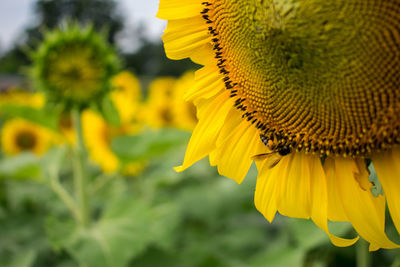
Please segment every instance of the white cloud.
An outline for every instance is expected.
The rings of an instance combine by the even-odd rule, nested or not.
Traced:
[[[10,1],[6,0],[2,0],[0,3],[0,39],[2,46],[7,47],[15,40],[22,31],[25,26],[27,26],[32,18],[32,6],[35,0],[14,0]]]
[[[36,0],[0,0],[0,43],[3,48],[8,48],[28,24],[31,23],[33,19],[33,5]],[[154,40],[160,38],[162,31],[165,26],[165,22],[156,18],[155,18],[158,8],[158,0],[117,0],[120,4],[120,9],[127,20],[127,27],[132,26],[140,23],[144,23],[146,27],[146,34]]]

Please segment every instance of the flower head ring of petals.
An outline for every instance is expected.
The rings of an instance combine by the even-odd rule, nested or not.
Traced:
[[[82,107],[87,106],[89,102],[97,100],[111,89],[110,79],[115,73],[118,67],[119,62],[115,52],[107,42],[104,36],[98,33],[91,26],[82,27],[77,24],[66,24],[62,28],[46,33],[43,42],[36,51],[32,53],[33,65],[31,72],[31,76],[37,88],[44,91],[48,96],[49,100],[61,103],[68,107],[73,106],[78,106]]]
[[[177,170],[183,170],[208,154],[211,165],[216,165],[221,174],[241,182],[254,159],[259,171],[255,196],[256,207],[270,222],[277,211],[291,217],[310,218],[326,232],[335,245],[346,246],[353,244],[357,239],[342,239],[329,233],[327,221],[349,221],[360,235],[370,243],[370,250],[399,247],[387,238],[384,228],[386,202],[396,227],[400,232],[400,167],[400,75],[400,0],[284,0],[250,1],[216,0],[205,1],[193,0],[161,0],[158,17],[169,21],[163,39],[167,56],[173,59],[189,58],[205,67],[196,72],[196,82],[184,96],[195,103],[199,120],[188,146],[184,162]],[[376,197],[371,195],[368,168],[375,167],[384,193]]]
[[[5,154],[10,155],[15,155],[24,152],[29,151],[37,155],[41,155],[45,153],[55,141],[55,135],[48,130],[38,125],[36,125],[28,121],[21,119],[12,119],[5,122],[2,129],[1,140],[2,148]]]

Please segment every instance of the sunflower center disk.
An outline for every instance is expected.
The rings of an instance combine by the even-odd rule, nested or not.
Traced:
[[[216,56],[219,60],[218,64],[224,74],[227,87],[237,99],[237,106],[245,111],[244,116],[251,120],[266,138],[273,141],[272,149],[277,150],[287,147],[327,155],[331,154],[355,156],[367,156],[373,151],[389,148],[400,142],[400,2],[396,0],[256,0],[238,1],[216,0],[207,7],[207,18],[211,24],[210,31],[214,36]]]
[[[88,99],[97,93],[102,89],[102,85],[101,85],[104,74],[101,70],[104,67],[90,47],[84,45],[66,44],[61,46],[48,56],[48,66],[52,67],[48,69],[45,76],[55,91],[63,97],[68,97],[73,99],[82,100]]]
[[[36,139],[34,134],[30,132],[26,131],[19,133],[16,138],[16,142],[17,146],[23,150],[27,150],[31,149],[35,146],[36,142]]]

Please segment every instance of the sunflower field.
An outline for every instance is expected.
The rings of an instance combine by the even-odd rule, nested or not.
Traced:
[[[0,54],[0,267],[40,267],[45,266],[78,267],[241,267],[400,266],[400,149],[400,78],[400,0],[365,0],[333,1],[329,0],[239,1],[159,0],[157,17],[167,23],[163,33],[153,42],[136,32],[140,45],[133,54],[124,52],[116,41],[121,30],[122,22],[113,0],[35,0],[38,25],[27,29],[25,39],[9,52]]]

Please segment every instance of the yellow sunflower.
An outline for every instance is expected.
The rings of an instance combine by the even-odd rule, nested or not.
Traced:
[[[192,131],[197,123],[196,111],[195,107],[191,101],[185,101],[183,97],[188,88],[190,88],[194,83],[194,71],[188,71],[181,76],[176,82],[175,86],[172,93],[172,115],[174,123],[173,123],[175,127],[185,130]]]
[[[89,110],[82,111],[82,126],[83,138],[89,153],[90,158],[96,163],[100,165],[102,169],[105,173],[111,173],[119,170],[120,168],[123,174],[130,175],[136,175],[144,169],[146,165],[144,162],[133,162],[123,165],[111,149],[111,144],[112,138],[121,135],[131,133],[137,129],[134,126],[133,130],[128,124],[117,128],[107,124],[105,120],[99,114]]]
[[[193,100],[197,107],[199,120],[188,146],[183,165],[177,168],[180,172],[208,154],[212,165],[217,165],[220,173],[241,183],[254,159],[259,170],[255,195],[255,206],[271,222],[277,212],[287,216],[312,219],[330,238],[336,246],[349,246],[358,240],[339,238],[329,232],[328,221],[349,221],[360,236],[370,243],[370,251],[382,248],[399,248],[385,235],[385,208],[386,202],[396,228],[400,233],[400,78],[400,2],[396,0],[377,1],[369,0],[228,1],[222,0],[161,0],[158,17],[169,21],[163,39],[167,55],[173,59],[189,58],[205,67],[196,72],[196,82],[186,94],[186,100]],[[368,167],[374,167],[384,191],[377,196],[372,195]]]
[[[132,73],[127,71],[123,71],[118,74],[113,78],[112,83],[114,89],[111,93],[111,98],[117,109],[122,123],[129,123],[134,120],[138,120],[137,116],[139,107],[139,102],[141,99],[141,87],[139,81]]]
[[[76,132],[74,128],[71,114],[67,112],[62,112],[59,117],[58,122],[58,128],[61,134],[60,136],[62,140],[61,141],[61,142],[65,142],[65,141],[70,144],[75,144],[75,143],[77,139]]]
[[[93,27],[89,26],[84,27],[77,24],[70,23],[62,25],[59,29],[46,32],[43,41],[40,45],[37,50],[31,53],[33,64],[30,70],[30,74],[35,87],[45,93],[49,101],[63,104],[66,110],[75,107],[84,108],[92,102],[97,103],[111,88],[110,79],[116,72],[119,66],[119,60],[113,48],[108,44],[104,34],[97,33]]]
[[[172,108],[173,90],[176,83],[176,79],[171,77],[161,77],[156,79],[150,84],[149,89],[148,99],[143,111],[144,115],[144,120],[150,127],[155,128],[169,127],[174,125],[174,121]]]
[[[35,108],[41,108],[44,106],[45,100],[44,95],[41,93],[34,93],[18,88],[11,88],[7,91],[2,93],[0,93],[0,106],[3,105],[12,105],[29,106]]]
[[[37,155],[41,155],[45,153],[55,141],[54,139],[55,135],[48,130],[40,126],[19,118],[17,119],[8,120],[2,127],[1,142],[3,151],[7,155],[15,155],[22,152],[26,151],[30,151]]]

